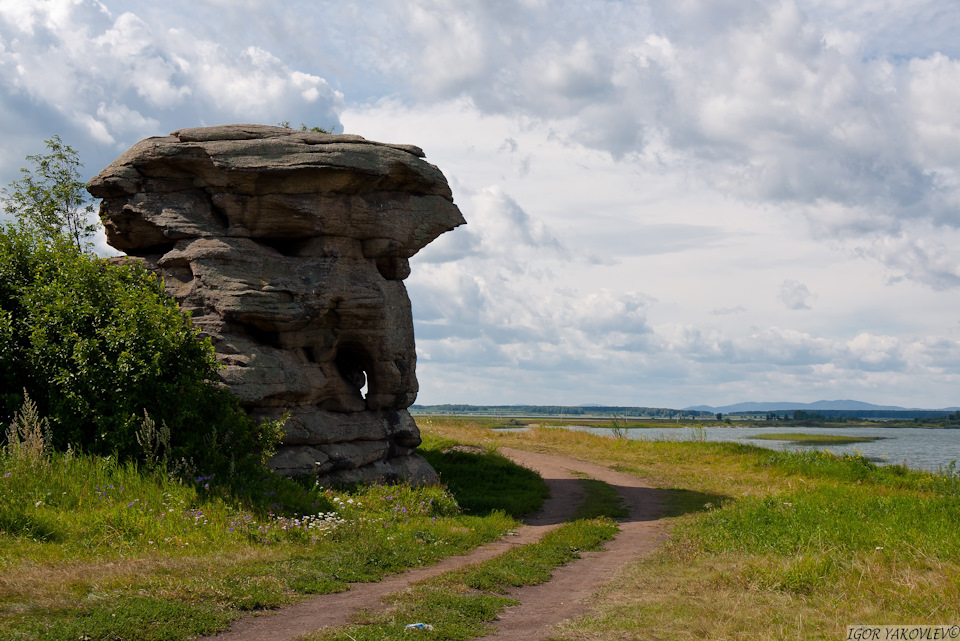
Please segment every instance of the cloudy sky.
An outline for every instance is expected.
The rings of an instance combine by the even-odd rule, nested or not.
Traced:
[[[417,144],[445,174],[469,225],[445,235],[414,258],[408,284],[416,322],[420,403],[616,404],[678,407],[746,401],[851,399],[912,407],[960,406],[960,5],[953,0],[622,0],[164,0],[0,0],[0,125],[3,129],[0,184],[14,180],[25,155],[43,151],[43,140],[55,134],[78,150],[90,177],[139,139],[184,127],[239,122],[315,124],[388,142]]]

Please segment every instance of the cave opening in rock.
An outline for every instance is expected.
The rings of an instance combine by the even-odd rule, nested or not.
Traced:
[[[137,255],[142,256],[162,256],[174,250],[176,246],[176,241],[169,241],[147,246],[142,248],[138,248]]]
[[[373,388],[374,382],[372,378],[372,361],[366,349],[357,344],[345,344],[338,346],[335,360],[335,364],[342,379],[365,400]]]
[[[291,257],[296,257],[300,255],[304,247],[311,239],[289,238],[269,238],[264,237],[252,239],[265,246],[272,248],[284,256]]]
[[[245,331],[252,339],[258,343],[278,349],[282,349],[281,333],[276,331],[269,331],[261,328],[251,323],[243,323],[241,325]]]

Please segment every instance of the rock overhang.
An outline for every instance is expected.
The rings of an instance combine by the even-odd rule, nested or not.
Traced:
[[[378,143],[361,137],[242,124],[181,130],[137,143],[90,182],[87,189],[99,199],[109,243],[160,273],[167,288],[211,340],[224,368],[222,378],[252,414],[270,420],[289,412],[291,419],[281,450],[271,463],[286,474],[319,474],[328,482],[394,477],[433,478],[428,465],[412,452],[420,440],[415,424],[405,409],[416,399],[415,352],[410,304],[402,281],[410,274],[408,259],[437,236],[464,223],[443,175],[416,146]]]

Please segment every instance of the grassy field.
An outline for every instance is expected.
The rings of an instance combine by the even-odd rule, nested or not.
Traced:
[[[469,459],[475,476],[509,478],[509,491],[491,492],[481,506],[467,493],[463,498],[471,513],[462,512],[453,493],[442,487],[370,486],[348,492],[313,486],[292,491],[288,484],[264,482],[265,499],[254,504],[215,492],[206,478],[183,484],[162,473],[144,472],[107,458],[58,454],[43,456],[40,452],[0,453],[0,639],[177,640],[214,632],[245,613],[277,607],[304,595],[344,590],[349,582],[364,582],[465,551],[496,538],[518,525],[504,510],[521,513],[537,510],[546,490],[540,478],[496,455],[476,454]],[[441,442],[424,450],[440,469],[453,470],[462,465],[461,454],[444,455]],[[291,511],[280,499],[311,506],[308,512]]]
[[[858,456],[837,457],[823,452],[796,453],[776,452],[734,443],[634,441],[599,437],[557,429],[541,429],[515,433],[493,430],[466,419],[421,419],[421,430],[438,437],[455,438],[490,448],[506,446],[549,452],[604,464],[649,480],[654,486],[670,489],[673,537],[660,553],[624,569],[595,601],[596,613],[564,624],[558,639],[845,639],[847,624],[960,623],[960,477],[954,467],[938,475],[912,471],[900,466],[879,467]]]
[[[839,639],[849,623],[960,623],[960,477],[954,467],[940,474],[918,473],[899,466],[879,467],[860,457],[771,451],[735,443],[631,441],[557,429],[506,432],[469,419],[420,419],[427,455],[450,487],[369,486],[351,492],[303,486],[293,504],[311,509],[291,512],[288,487],[264,485],[267,496],[254,503],[215,492],[202,477],[185,484],[108,459],[58,454],[51,456],[0,455],[0,639],[183,639],[220,629],[241,614],[289,603],[302,595],[342,590],[349,581],[368,581],[468,549],[516,527],[514,517],[534,511],[546,493],[540,480],[493,453],[500,445],[548,452],[607,465],[669,490],[667,513],[673,536],[658,554],[625,568],[596,599],[594,614],[564,623],[558,639]],[[551,569],[612,536],[616,525],[601,518],[564,526],[552,537],[487,565],[444,576],[400,594],[387,614],[371,615],[358,626],[320,638],[399,638],[398,624],[432,612],[434,620],[457,621],[458,639],[475,637],[508,602],[503,588],[545,580]],[[583,478],[589,496],[583,518],[622,515],[609,487]]]

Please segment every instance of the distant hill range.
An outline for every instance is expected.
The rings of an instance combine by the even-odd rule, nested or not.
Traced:
[[[769,413],[792,414],[799,411],[826,418],[898,419],[933,418],[945,416],[960,408],[952,407],[935,410],[876,405],[852,400],[836,400],[811,403],[783,402],[748,402],[718,407],[701,405],[681,409],[625,406],[608,406],[596,404],[584,404],[576,406],[506,405],[471,405],[467,404],[413,405],[409,408],[412,413],[420,415],[468,415],[498,417],[504,418],[514,416],[549,416],[620,417],[666,419],[697,418],[712,419],[718,413],[726,415],[751,415],[762,416]]]
[[[800,410],[816,412],[824,411],[867,412],[887,411],[898,412],[933,411],[939,412],[959,410],[958,406],[939,409],[913,408],[906,408],[898,406],[877,405],[853,400],[822,400],[811,403],[785,402],[746,402],[723,406],[716,406],[701,405],[684,408],[689,411],[699,411],[727,413],[754,412],[780,412]]]
[[[622,406],[608,406],[596,404],[587,404],[575,406],[513,405],[480,405],[458,404],[428,405],[415,404],[409,408],[412,414],[420,414],[497,416],[501,417],[520,416],[541,416],[628,417],[665,418],[690,417],[711,417],[714,413],[692,410],[682,410],[670,408],[661,408]]]

